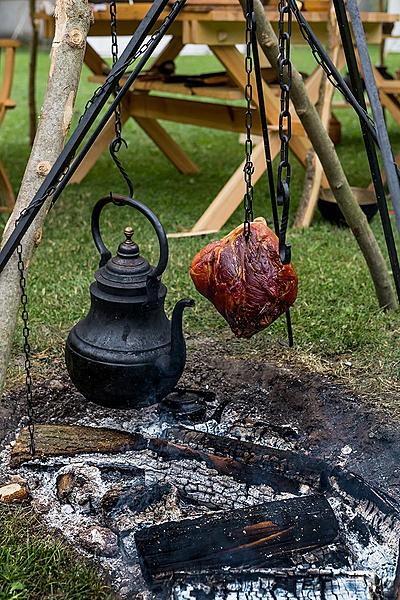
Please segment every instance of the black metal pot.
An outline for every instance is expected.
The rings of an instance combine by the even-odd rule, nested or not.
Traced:
[[[326,189],[322,191],[321,196],[318,201],[318,207],[323,218],[332,223],[345,228],[347,224],[343,215],[330,189]],[[371,221],[378,211],[378,207],[375,194],[372,190],[361,188],[353,187],[352,190],[361,208],[369,221]]]
[[[164,228],[151,210],[139,201],[126,196],[114,196],[101,199],[94,208],[92,216],[92,233],[95,244],[101,255],[99,268],[90,287],[91,305],[88,315],[73,327],[67,339],[65,353],[67,368],[71,379],[77,388],[87,399],[104,406],[115,408],[137,408],[158,402],[174,389],[184,369],[186,358],[186,352],[182,329],[183,308],[195,305],[192,299],[179,300],[173,311],[172,321],[168,320],[163,306],[167,290],[160,279],[167,265],[168,257],[168,243]],[[160,247],[160,258],[156,267],[152,267],[139,253],[139,248],[132,238],[133,229],[125,228],[125,240],[119,246],[117,255],[113,258],[102,240],[99,228],[99,218],[102,210],[109,202],[119,206],[128,205],[137,209],[151,222],[157,234]]]

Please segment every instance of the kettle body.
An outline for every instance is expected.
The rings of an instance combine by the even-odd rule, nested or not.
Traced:
[[[95,243],[101,254],[100,266],[90,287],[91,305],[87,316],[76,324],[69,333],[65,350],[66,365],[71,379],[79,391],[89,400],[104,406],[114,408],[139,408],[159,402],[174,389],[182,374],[186,360],[186,351],[182,328],[183,309],[195,303],[190,299],[181,300],[175,306],[171,322],[166,316],[164,306],[167,289],[160,279],[168,261],[168,247],[165,232],[157,218],[145,205],[134,199],[123,196],[113,196],[101,199],[95,206],[92,217],[92,232]],[[140,255],[138,246],[132,239],[133,231],[129,228],[125,229],[126,240],[120,244],[117,255],[113,258],[103,242],[99,230],[99,218],[102,208],[110,202],[119,205],[129,205],[135,207],[150,220],[156,230],[160,245],[160,261],[155,269]]]

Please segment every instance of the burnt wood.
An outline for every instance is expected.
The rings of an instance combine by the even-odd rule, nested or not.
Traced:
[[[338,523],[332,509],[324,496],[314,495],[272,502],[249,508],[220,513],[212,513],[196,519],[188,519],[177,522],[168,522],[140,530],[135,535],[136,543],[140,565],[144,576],[149,585],[157,586],[177,572],[213,571],[228,567],[268,567],[280,565],[282,561],[276,560],[296,551],[306,551],[326,545],[334,541],[339,531]]]
[[[219,472],[251,485],[268,484],[275,490],[298,493],[302,484],[307,484],[318,490],[325,490],[328,485],[328,477],[332,467],[323,460],[311,458],[304,454],[288,450],[259,445],[234,438],[209,434],[182,427],[175,427],[167,430],[166,435],[170,444],[163,448],[157,439],[158,449],[153,449],[163,455],[181,452],[185,457],[204,461]]]
[[[239,570],[230,570],[223,573],[210,575],[205,578],[203,574],[189,575],[183,573],[178,575],[168,588],[164,588],[162,598],[166,600],[170,598],[177,600],[210,600],[216,598],[262,598],[266,600],[287,600],[292,597],[298,600],[307,600],[319,598],[326,600],[383,600],[383,594],[382,585],[379,579],[373,572],[365,571],[351,571],[347,569],[315,568],[303,569],[274,569],[254,570],[244,573]]]

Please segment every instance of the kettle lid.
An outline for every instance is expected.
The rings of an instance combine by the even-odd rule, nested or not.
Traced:
[[[124,229],[125,240],[119,244],[116,256],[112,257],[96,272],[95,277],[98,287],[102,290],[112,295],[135,296],[147,295],[147,282],[149,275],[153,272],[153,268],[145,258],[140,255],[139,247],[133,239],[134,230],[129,226]]]

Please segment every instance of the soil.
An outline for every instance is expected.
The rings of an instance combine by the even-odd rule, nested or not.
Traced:
[[[284,369],[259,357],[241,359],[227,354],[226,346],[211,340],[191,339],[188,345],[188,357],[186,369],[180,385],[203,390],[210,390],[217,394],[212,415],[217,420],[232,409],[232,419],[237,421],[240,436],[246,438],[246,427],[253,441],[264,443],[275,432],[277,437],[290,440],[292,448],[336,464],[345,460],[348,468],[400,501],[400,426],[394,418],[374,404],[369,404],[332,378],[303,370],[298,367]],[[77,392],[69,379],[64,366],[60,363],[49,378],[36,385],[34,391],[35,417],[37,422],[73,424],[92,415],[101,418],[121,416],[121,423],[129,418],[129,411],[113,411],[88,402]],[[25,389],[19,388],[6,392],[0,404],[0,447],[11,440],[25,413]]]

